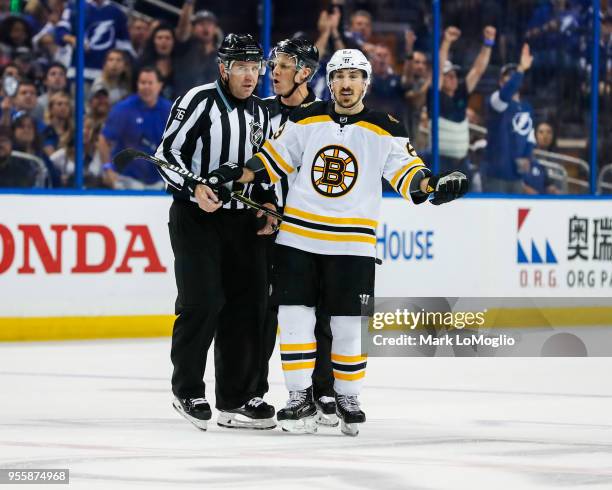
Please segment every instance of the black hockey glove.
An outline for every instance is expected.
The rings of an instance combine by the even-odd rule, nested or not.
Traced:
[[[427,193],[432,194],[433,192],[433,198],[430,202],[435,205],[438,205],[452,201],[464,195],[468,190],[468,179],[466,175],[459,171],[455,171],[451,172],[445,172],[437,176],[430,177],[427,186]]]
[[[215,191],[224,204],[228,203],[231,199],[231,192],[228,185],[226,185],[242,177],[242,167],[232,162],[226,162],[218,167],[218,168],[209,173],[207,180],[207,185]]]
[[[207,180],[207,185],[215,190],[227,183],[235,181],[241,178],[243,172],[242,167],[235,163],[227,162],[218,167],[218,168],[209,173]]]

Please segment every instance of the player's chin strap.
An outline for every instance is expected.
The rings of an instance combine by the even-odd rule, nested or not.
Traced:
[[[282,97],[286,99],[290,98],[295,92],[301,84],[296,83],[295,80],[295,75],[293,81],[293,86],[291,90],[286,94],[283,94]]]
[[[303,82],[299,83],[298,84],[295,80],[296,76],[298,75],[302,68],[301,66],[298,68],[296,68],[296,72],[294,75],[293,80],[293,86],[291,90],[286,94],[281,95],[283,98],[287,99],[292,96],[297,89],[302,85],[308,83],[310,77],[307,77]],[[297,61],[296,63],[296,67],[297,67]]]

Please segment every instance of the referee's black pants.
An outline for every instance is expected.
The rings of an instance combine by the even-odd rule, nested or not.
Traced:
[[[175,310],[177,317],[173,327],[171,358],[174,368],[172,378],[172,391],[179,398],[205,397],[204,373],[208,349],[215,338],[215,384],[216,406],[220,410],[237,408],[256,395],[262,361],[262,331],[267,299],[266,277],[267,273],[265,241],[256,235],[257,228],[255,216],[248,210],[230,211],[221,209],[213,213],[206,213],[194,203],[175,200],[170,209],[169,231],[175,259],[175,274],[178,292]]]

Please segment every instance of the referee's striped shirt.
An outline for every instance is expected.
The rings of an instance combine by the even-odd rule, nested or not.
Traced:
[[[156,157],[184,168],[198,175],[204,177],[224,163],[229,161],[242,165],[253,155],[271,134],[269,113],[261,98],[253,95],[244,100],[235,99],[228,93],[219,80],[215,82],[195,87],[174,102],[164,133],[163,138],[156,152]],[[195,201],[180,174],[164,169],[159,170],[168,185],[168,190],[179,198]],[[246,208],[243,204],[232,199],[224,208],[236,210]],[[234,184],[233,190],[242,190],[242,184]],[[252,187],[249,183],[244,193],[249,194]],[[193,187],[194,183],[187,183]]]
[[[276,132],[289,118],[290,114],[299,106],[294,107],[285,105],[281,101],[281,95],[266,97],[263,101],[268,109],[270,116],[270,121],[272,133]],[[277,197],[277,206],[283,208],[286,201],[290,183],[297,177],[297,172],[294,172],[276,184],[275,189]],[[301,105],[310,103],[319,100],[309,86],[308,88],[308,94]]]

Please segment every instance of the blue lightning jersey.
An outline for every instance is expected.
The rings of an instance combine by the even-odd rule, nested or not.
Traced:
[[[85,68],[84,75],[86,79],[92,81],[100,75],[106,53],[113,48],[124,50],[132,53],[132,48],[129,37],[126,15],[116,6],[107,0],[99,3],[92,0],[88,0],[86,4],[85,17]],[[76,8],[74,2],[71,2],[69,7],[64,10],[62,17],[55,30],[56,43],[62,47],[66,44],[62,37],[67,34],[76,36]],[[73,57],[72,66],[69,72],[69,77],[74,78],[75,57]]]
[[[513,99],[514,94],[519,90],[523,77],[522,73],[516,72],[501,89],[493,93],[489,99],[488,104],[486,167],[486,175],[503,180],[518,180],[523,178],[518,171],[517,158],[530,158],[535,143],[534,128],[531,105],[523,101],[518,101]]]

